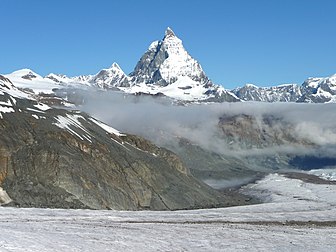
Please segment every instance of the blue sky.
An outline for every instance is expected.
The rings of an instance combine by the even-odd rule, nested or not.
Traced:
[[[94,74],[103,68],[109,67],[115,60],[127,74],[131,72],[141,56],[146,50],[152,41],[161,39],[167,26],[171,27],[192,56],[199,61],[209,78],[227,88],[231,88],[249,83],[265,86],[287,83],[301,83],[309,76],[329,76],[336,73],[336,1],[328,0],[206,0],[172,0],[168,1],[156,0],[122,0],[117,1],[109,0],[82,1],[68,0],[47,1],[43,0],[1,0],[0,26],[1,30],[0,47],[0,73],[7,73],[23,68],[30,68],[42,75],[52,72],[65,74],[71,76],[86,74]]]

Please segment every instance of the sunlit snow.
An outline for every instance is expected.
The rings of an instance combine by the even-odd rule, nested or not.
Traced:
[[[5,113],[12,113],[16,111],[11,107],[8,107],[0,106],[0,112]]]
[[[47,105],[42,103],[40,103],[33,106],[37,108],[40,110],[45,111],[50,109],[52,108]]]
[[[107,132],[118,136],[123,136],[125,135],[119,132],[119,131],[103,123],[98,121],[93,118],[90,118],[90,120],[96,124]]]
[[[91,138],[90,134],[87,129],[83,126],[79,120],[80,119],[85,120],[85,118],[79,115],[74,115],[68,114],[65,116],[57,116],[54,118],[58,121],[57,122],[53,124],[57,126],[60,128],[65,129],[73,135],[74,135],[81,139],[81,140],[85,140],[84,139],[90,142],[91,142]],[[82,133],[76,132],[75,129],[81,129],[79,130],[83,132]]]

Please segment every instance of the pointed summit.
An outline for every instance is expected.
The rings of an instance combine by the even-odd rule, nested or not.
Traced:
[[[165,36],[164,39],[171,37],[176,37],[175,32],[174,34],[173,30],[169,27],[168,26],[165,32]]]
[[[213,84],[206,75],[201,66],[186,50],[183,45],[182,40],[177,37],[171,28],[167,27],[163,40],[152,42],[148,49],[138,62],[133,72],[129,74],[131,86],[130,93],[143,93],[159,95],[164,95],[175,99],[189,101],[200,101],[200,100],[212,102],[227,101],[233,102],[239,100],[236,96],[226,90],[222,87]]]
[[[153,42],[149,48],[139,61],[134,70],[130,75],[133,83],[139,83],[152,84],[160,86],[166,86],[175,83],[179,79],[183,79],[185,83],[186,77],[190,82],[205,85],[211,84],[211,82],[205,74],[200,64],[194,59],[193,59],[185,49],[181,40],[177,37],[170,27],[167,27],[163,40]]]
[[[129,86],[129,81],[127,76],[116,62],[114,62],[109,68],[100,70],[99,72],[90,79],[90,82],[94,84],[99,88],[108,89],[116,87],[125,87]]]
[[[119,65],[115,62],[114,61],[110,68],[111,69],[117,69],[122,71]]]

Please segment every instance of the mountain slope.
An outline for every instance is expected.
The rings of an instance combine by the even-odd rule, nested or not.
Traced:
[[[215,191],[194,179],[175,154],[163,148],[159,148],[140,137],[123,134],[112,128],[83,113],[58,109],[54,109],[27,97],[13,86],[7,78],[0,76],[0,186],[7,191],[9,197],[13,200],[12,205],[31,207],[83,208],[132,210],[147,209],[177,209],[207,207],[230,204],[230,199],[223,197]]]

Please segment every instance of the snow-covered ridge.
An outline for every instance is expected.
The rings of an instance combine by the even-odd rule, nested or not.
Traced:
[[[38,102],[32,97],[28,94],[24,92],[17,89],[12,83],[9,79],[1,75],[0,76],[0,119],[1,119],[5,118],[3,114],[9,113],[13,113],[17,111],[22,112],[22,110],[16,108],[18,98],[19,99],[27,99],[31,101],[35,101],[36,103],[33,107],[29,107],[25,108],[25,110],[31,112],[44,113],[44,111],[51,109],[48,105],[41,103]],[[39,117],[36,114],[35,117]]]
[[[23,69],[4,75],[9,79],[18,87],[24,89],[28,89],[32,91],[36,94],[52,94],[54,89],[66,88],[71,87],[80,88],[84,88],[88,86],[96,87],[104,89],[112,88],[118,86],[129,86],[129,78],[122,70],[117,63],[113,63],[110,68],[103,69],[99,71],[96,75],[83,75],[79,76],[71,77],[61,74],[57,74],[51,73],[43,77],[37,74],[33,71],[29,69]]]
[[[11,80],[13,84],[17,87],[22,89],[26,89],[36,94],[44,93],[45,94],[52,94],[54,89],[60,88],[63,82],[60,82],[58,78],[62,78],[60,77],[52,74],[48,77],[43,78],[43,77],[37,74],[33,71],[29,69],[22,69],[24,70],[19,70],[9,74],[6,74],[5,77]],[[52,80],[51,77],[55,77]]]
[[[26,93],[21,91],[14,85],[10,79],[4,76],[0,75],[0,94],[2,94],[6,93],[13,97],[24,98],[31,99],[31,97]]]
[[[16,88],[11,81],[11,80],[1,75],[0,76],[0,119],[4,118],[3,114],[18,112],[23,112],[22,109],[27,112],[33,117],[37,120],[42,119],[47,119],[44,115],[47,110],[51,110],[51,107],[43,103],[39,102],[28,94]],[[84,121],[88,122],[83,116],[79,114],[67,113],[65,116],[61,115],[56,116],[53,124],[60,128],[64,129],[80,139],[92,142],[91,139],[92,135],[86,127],[81,123]],[[10,76],[15,79],[15,78],[22,79],[22,82],[30,82],[34,79],[40,79],[43,83],[44,78],[36,74],[32,71],[28,69],[17,71]],[[113,134],[117,136],[121,136],[125,135],[115,129],[93,118],[90,118],[90,121],[94,123],[108,133]],[[17,99],[28,99],[33,101],[31,105],[21,109],[16,108],[17,103]],[[117,68],[119,67],[115,64],[111,67]],[[29,76],[29,78],[25,79],[24,76]]]
[[[272,87],[259,87],[255,85],[251,84],[247,84],[241,88],[237,88],[232,91],[236,96],[245,101],[253,101],[276,102],[293,102],[297,101],[301,94],[302,96],[300,86],[293,84],[284,84]]]
[[[242,87],[237,88],[231,91],[235,94],[241,99],[245,101],[252,101],[275,102],[300,102],[317,103],[336,102],[336,74],[326,78],[309,78],[304,81],[302,85],[294,84],[285,84],[276,86],[266,87],[259,87],[254,85],[248,84]]]

